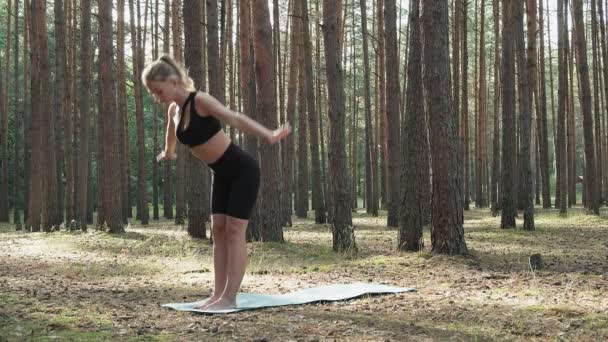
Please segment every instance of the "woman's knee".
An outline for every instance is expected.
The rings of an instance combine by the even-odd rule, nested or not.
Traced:
[[[212,216],[212,228],[214,236],[221,236],[225,235],[226,219],[225,215],[219,214],[215,214],[213,215]]]
[[[226,237],[229,241],[234,240],[240,240],[244,239],[246,231],[247,225],[248,220],[239,219],[237,218],[227,217],[226,222],[225,229]]]

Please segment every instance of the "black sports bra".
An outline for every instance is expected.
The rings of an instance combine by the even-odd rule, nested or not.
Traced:
[[[181,107],[181,114],[179,123],[176,131],[176,135],[180,142],[191,147],[197,146],[206,142],[218,132],[221,130],[221,125],[218,119],[212,116],[208,116],[202,117],[196,112],[194,100],[197,92],[192,92]],[[186,107],[190,102],[190,118],[188,126],[184,130],[184,112]]]

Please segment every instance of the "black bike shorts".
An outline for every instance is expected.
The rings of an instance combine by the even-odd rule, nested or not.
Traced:
[[[222,156],[216,161],[208,165],[213,171],[213,180],[211,202],[211,214],[222,214],[241,219],[248,220],[256,200],[260,184],[260,168],[257,160],[233,143],[231,143]]]

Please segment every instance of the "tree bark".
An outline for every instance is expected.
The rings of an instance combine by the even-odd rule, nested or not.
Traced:
[[[100,202],[100,209],[103,213],[104,223],[111,233],[124,233],[122,222],[121,181],[121,177],[111,177],[112,170],[119,170],[120,162],[116,140],[117,123],[116,98],[114,86],[113,58],[114,54],[113,49],[112,7],[111,3],[101,1],[99,5],[99,56],[98,61],[99,65],[101,106],[100,111],[100,122],[98,143],[103,146],[103,154],[98,156],[98,161],[105,177],[100,182],[102,187]]]
[[[339,44],[337,20],[338,14],[336,4],[333,0],[323,0],[323,33],[326,50],[325,57],[328,88],[330,130],[329,159],[330,172],[333,201],[335,207],[332,221],[333,251],[351,254],[357,251],[352,220],[346,171],[346,160],[344,134],[345,107],[342,74],[342,68],[338,51]]]
[[[315,95],[313,77],[311,40],[310,36],[308,8],[307,4],[308,0],[300,0],[303,23],[303,47],[306,88],[306,98],[307,102],[310,154],[312,176],[316,181],[312,182],[312,202],[315,213],[315,222],[321,224],[326,222],[326,210],[323,193],[323,185],[321,181],[321,172],[319,150],[319,120],[315,101],[320,99],[315,99]]]
[[[254,34],[254,53],[256,77],[256,87],[258,99],[256,111],[259,115],[259,121],[267,127],[273,128],[277,126],[277,115],[276,92],[274,77],[274,67],[272,55],[272,35],[268,5],[266,2],[260,1],[252,4],[252,30]],[[260,208],[265,208],[260,213],[260,237],[264,241],[284,242],[280,211],[280,190],[281,176],[279,158],[279,144],[260,144],[261,177]]]
[[[424,247],[423,237],[423,226],[428,220],[427,214],[430,201],[430,185],[428,151],[428,139],[426,115],[424,111],[424,104],[419,101],[424,96],[420,85],[422,81],[422,68],[419,11],[419,0],[414,0],[411,7],[409,24],[410,32],[409,37],[408,74],[407,101],[404,133],[402,138],[403,160],[401,175],[401,195],[398,249],[417,252]]]
[[[515,228],[515,223],[516,209],[514,201],[514,179],[513,168],[514,160],[513,155],[515,136],[515,110],[514,49],[515,19],[516,5],[514,1],[503,2],[502,66],[501,70],[502,90],[503,129],[502,130],[503,143],[502,148],[502,198],[501,205],[502,209],[501,218],[501,228]]]
[[[386,96],[392,100],[386,102],[387,136],[387,178],[389,189],[387,221],[387,226],[399,227],[399,212],[400,184],[401,161],[402,157],[400,149],[400,135],[399,126],[400,120],[399,103],[400,93],[398,72],[386,72]],[[397,47],[396,10],[396,5],[395,0],[385,0],[384,16],[385,30],[386,66],[398,66]]]
[[[594,214],[599,215],[599,203],[596,183],[597,179],[595,160],[595,152],[593,130],[593,121],[591,105],[591,96],[588,64],[587,57],[585,34],[584,28],[583,7],[581,0],[573,0],[573,7],[577,48],[577,65],[581,82],[580,87],[580,100],[582,109],[583,121],[585,161],[585,179],[587,206]]]
[[[450,92],[450,85],[448,49],[448,5],[446,0],[427,0],[422,2],[421,10],[422,70],[425,110],[429,119],[429,127],[432,169],[433,181],[431,242],[433,254],[467,254],[467,247],[464,239],[463,220],[462,186],[457,172],[450,172],[461,165],[458,157],[457,130],[454,109]]]
[[[524,0],[517,0],[516,17],[517,57],[521,94],[523,94],[521,101],[521,129],[519,158],[522,177],[518,180],[523,187],[519,188],[523,190],[522,201],[521,205],[524,207],[524,230],[534,230],[534,192],[531,162],[531,147],[532,143],[531,136],[531,129],[532,121],[531,114],[532,108],[531,103],[533,96],[533,86],[529,83],[530,79],[530,74],[535,74],[536,70],[528,68],[531,59],[535,60],[536,54],[529,56],[527,61],[525,54],[523,11],[523,4]],[[535,42],[535,36],[532,40]]]

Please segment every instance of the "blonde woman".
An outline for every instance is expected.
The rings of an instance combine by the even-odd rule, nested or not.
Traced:
[[[275,130],[270,130],[245,115],[238,114],[223,105],[211,95],[196,90],[192,80],[187,74],[186,70],[178,64],[169,55],[164,55],[144,69],[142,76],[144,84],[157,101],[169,104],[164,151],[157,156],[158,161],[176,159],[175,150],[177,140],[190,147],[191,154],[207,164],[213,171],[211,210],[212,225],[214,240],[213,252],[214,266],[214,289],[210,298],[196,309],[216,310],[236,308],[236,296],[244,275],[247,263],[247,254],[245,233],[249,217],[258,193],[260,178],[260,170],[257,160],[230,141],[229,137],[221,129],[221,122],[264,139],[271,144],[276,143],[292,132],[289,123]]]

